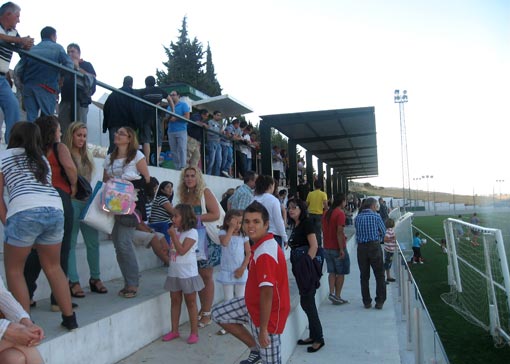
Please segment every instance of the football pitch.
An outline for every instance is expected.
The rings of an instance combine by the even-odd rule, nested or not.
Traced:
[[[449,359],[452,364],[510,363],[510,347],[496,348],[489,333],[467,321],[452,308],[442,301],[440,294],[450,292],[447,279],[447,255],[443,253],[439,246],[430,241],[422,247],[422,254],[426,263],[422,265],[410,265],[411,270],[425,301],[428,310],[436,327]],[[510,251],[510,213],[480,213],[479,217],[481,221],[480,226],[501,229],[504,237],[507,257]],[[413,224],[438,243],[444,236],[443,221],[449,217],[458,219],[457,215],[452,216],[436,216],[414,217]],[[468,222],[470,215],[463,215],[463,220]],[[481,303],[487,301],[480,298]]]

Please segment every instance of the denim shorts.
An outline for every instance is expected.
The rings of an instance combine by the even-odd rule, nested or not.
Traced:
[[[21,211],[8,218],[5,227],[5,242],[10,245],[18,247],[30,247],[34,244],[49,245],[60,244],[62,241],[64,230],[64,216],[63,211],[52,207],[39,207]]]
[[[325,253],[325,258],[327,266],[327,273],[333,273],[339,275],[346,275],[350,273],[350,258],[347,249],[343,249],[345,254],[344,259],[339,259],[339,250],[335,249],[324,249]]]
[[[394,255],[394,252],[392,252],[384,251],[384,268],[385,270],[389,270],[391,268]]]

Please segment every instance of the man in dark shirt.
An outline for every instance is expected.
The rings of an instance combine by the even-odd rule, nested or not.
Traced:
[[[388,208],[386,205],[386,203],[382,197],[380,198],[379,199],[379,213],[383,221],[387,221],[385,220],[388,219],[389,215],[388,212]]]
[[[112,153],[114,146],[114,136],[118,129],[124,126],[128,126],[134,129],[138,129],[136,118],[137,114],[136,103],[134,99],[115,91],[110,94],[105,102],[103,109],[104,120],[103,121],[103,133],[109,132],[109,138],[110,142],[109,146],[108,153]],[[133,84],[133,78],[130,76],[126,76],[123,81],[123,85],[120,90],[134,95]]]
[[[203,143],[204,130],[202,127],[195,125],[189,122],[187,125],[188,140],[187,138],[187,160],[189,165],[193,167],[199,167],[201,158],[201,146]],[[208,127],[207,121],[209,120],[209,113],[206,109],[202,109],[198,114],[193,114],[191,120],[196,122],[206,128]]]
[[[139,141],[143,146],[143,152],[146,158],[148,164],[150,164],[150,153],[151,149],[150,145],[153,135],[157,133],[157,147],[156,162],[159,157],[161,150],[162,142],[162,138],[164,131],[162,127],[162,116],[159,111],[156,114],[156,109],[147,105],[141,105],[141,122],[139,132]],[[145,88],[137,91],[138,95],[145,100],[155,105],[160,105],[163,98],[166,99],[170,105],[172,112],[174,109],[174,104],[172,99],[166,91],[156,85],[156,80],[152,75],[145,78]],[[156,119],[157,121],[157,130],[156,127]]]
[[[76,98],[77,102],[76,119],[74,116],[74,75],[70,73],[66,72],[64,76],[63,84],[61,90],[61,99],[58,116],[63,135],[71,122],[76,121],[87,122],[88,108],[92,101],[91,96],[95,93],[96,87],[95,81],[96,73],[91,63],[81,59],[81,50],[78,44],[72,43],[67,46],[67,52],[74,64],[76,70],[88,77],[86,81],[83,77],[78,79],[78,84],[76,88],[77,92]]]

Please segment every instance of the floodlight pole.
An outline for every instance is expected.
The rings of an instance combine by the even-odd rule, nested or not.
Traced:
[[[427,204],[428,210],[430,213],[430,194],[429,183],[429,179],[432,179],[433,177],[433,175],[426,175],[421,177],[423,178],[421,179],[426,179],[427,183]],[[435,206],[435,202],[434,200],[434,204]]]
[[[402,190],[403,204],[405,209],[406,203],[406,185],[408,190],[408,200],[411,200],[410,180],[409,171],[408,153],[405,120],[405,116],[404,103],[408,102],[407,90],[403,90],[402,95],[400,95],[400,90],[394,90],[394,102],[399,104],[400,129],[401,139],[401,151],[402,173]]]
[[[501,188],[501,184],[505,182],[505,181],[501,179],[497,179],[499,180],[496,180],[496,184],[497,182],[499,186],[499,202],[501,206],[502,203],[502,197]],[[494,190],[493,193],[494,195]]]
[[[421,177],[416,177],[412,180],[415,181],[415,207],[419,206],[418,205],[419,193],[418,194],[419,188],[419,182],[421,179]]]

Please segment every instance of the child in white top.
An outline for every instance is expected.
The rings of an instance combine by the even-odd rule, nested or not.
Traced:
[[[198,237],[198,232],[194,227],[197,223],[197,219],[190,205],[179,204],[175,208],[175,213],[173,217],[173,224],[169,229],[169,233],[171,241],[168,275],[165,284],[165,289],[170,290],[171,306],[171,331],[162,337],[162,341],[170,341],[179,337],[179,319],[181,312],[182,299],[183,294],[188,311],[191,331],[187,344],[194,344],[198,342],[198,314],[196,302],[196,293],[204,288],[204,283],[198,272],[196,257],[196,253]]]
[[[217,281],[223,284],[224,298],[225,302],[235,297],[244,297],[245,287],[247,276],[247,268],[251,252],[250,249],[249,238],[241,234],[242,210],[229,210],[225,216],[223,224],[219,233],[219,237],[222,248],[221,262],[220,271],[217,277]]]
[[[393,258],[396,247],[396,239],[394,229],[395,224],[394,219],[388,218],[385,223],[386,229],[386,233],[384,237],[384,267],[386,271],[386,279],[387,283],[390,282],[395,282],[395,279],[391,277],[390,269],[392,265]]]

